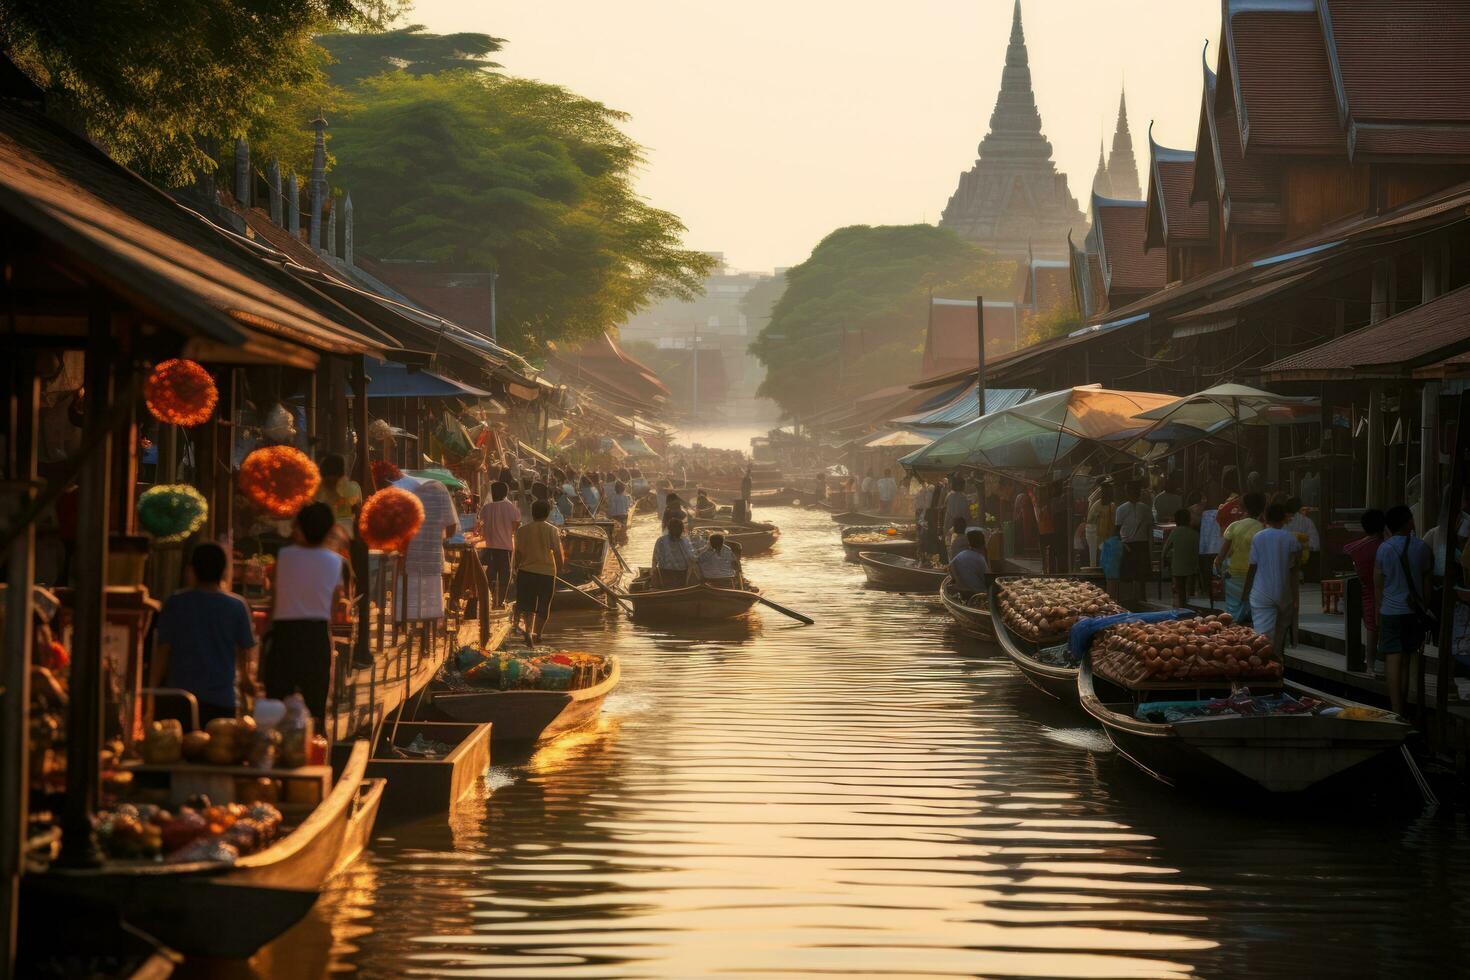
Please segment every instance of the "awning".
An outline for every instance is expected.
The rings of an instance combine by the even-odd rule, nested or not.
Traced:
[[[390,361],[379,364],[370,363],[366,369],[369,376],[368,398],[404,397],[427,398],[491,398],[490,392],[441,376],[429,370],[411,370],[406,366]]]
[[[929,445],[934,439],[914,431],[902,429],[874,435],[862,444],[864,448],[876,449],[881,448],[917,448]]]
[[[895,424],[905,426],[919,426],[952,427],[975,419],[979,413],[978,385],[971,384],[966,391],[957,398],[930,411],[905,416],[891,420]],[[1032,388],[986,388],[986,415],[1001,411],[1034,397],[1036,391]]]

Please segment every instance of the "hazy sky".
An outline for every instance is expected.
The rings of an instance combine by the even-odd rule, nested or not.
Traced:
[[[719,3],[696,0],[417,0],[411,18],[437,32],[480,30],[508,40],[498,59],[508,72],[560,84],[631,114],[627,128],[649,151],[639,187],[652,202],[682,216],[691,247],[723,252],[734,268],[759,271],[799,263],[823,235],[841,225],[934,222],[987,129],[1007,46],[1013,0],[747,0]],[[1059,166],[1084,209],[1096,162],[1100,127],[1111,142],[1120,85],[1126,81],[1130,122],[1141,167],[1146,159],[1148,122],[1161,144],[1192,147],[1200,98],[1202,45],[1208,37],[1213,64],[1220,14],[1220,0],[1021,0],[1036,99]]]

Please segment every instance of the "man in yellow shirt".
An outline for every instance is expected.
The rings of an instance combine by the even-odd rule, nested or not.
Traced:
[[[517,527],[514,532],[513,566],[516,574],[516,622],[530,644],[539,643],[549,614],[557,577],[564,559],[560,531],[548,521],[550,506],[546,500],[538,499],[531,506],[532,523]]]
[[[1245,603],[1244,586],[1249,566],[1250,542],[1264,526],[1261,519],[1267,503],[1263,493],[1253,491],[1244,496],[1242,503],[1247,516],[1234,521],[1225,529],[1220,553],[1214,564],[1215,574],[1223,576],[1226,599],[1226,610],[1239,622],[1247,617],[1248,607]]]

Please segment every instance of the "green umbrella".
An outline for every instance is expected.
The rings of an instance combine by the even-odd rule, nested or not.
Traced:
[[[436,481],[441,483],[450,489],[457,490],[468,488],[466,484],[447,470],[440,468],[432,468],[428,469],[412,470],[406,471],[407,475],[415,477],[419,479]]]

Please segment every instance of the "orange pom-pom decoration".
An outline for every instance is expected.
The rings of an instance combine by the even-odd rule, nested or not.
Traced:
[[[289,446],[273,446],[252,451],[242,463],[239,475],[239,485],[242,492],[248,499],[273,516],[280,518],[293,517],[312,500],[320,484],[320,474],[315,464],[301,451]]]
[[[403,552],[424,522],[425,514],[422,503],[415,494],[399,488],[389,487],[375,493],[362,505],[359,516],[359,529],[362,540],[371,548],[392,552]]]
[[[144,398],[146,406],[154,418],[163,423],[185,426],[194,426],[206,422],[214,412],[218,399],[218,390],[210,373],[198,363],[185,359],[171,359],[159,363],[150,374],[144,385]]]

